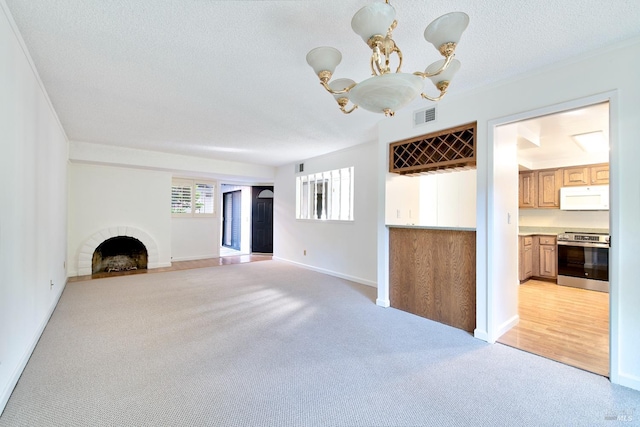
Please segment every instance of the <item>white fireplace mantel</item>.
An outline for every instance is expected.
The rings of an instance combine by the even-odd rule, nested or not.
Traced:
[[[88,275],[92,275],[92,261],[93,255],[97,247],[106,240],[116,237],[131,237],[140,241],[146,247],[148,258],[147,268],[151,269],[160,267],[159,258],[158,248],[154,239],[147,233],[137,228],[129,226],[118,226],[106,228],[94,234],[86,240],[80,248],[78,256],[78,276]]]

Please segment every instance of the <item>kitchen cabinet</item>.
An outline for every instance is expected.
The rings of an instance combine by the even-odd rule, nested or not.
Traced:
[[[563,171],[563,186],[584,186],[590,184],[590,169],[587,167],[576,167],[572,168],[565,168]]]
[[[591,165],[568,168],[563,168],[563,186],[576,186],[599,185],[604,185],[609,184],[609,164],[600,164],[598,165]]]
[[[527,280],[532,277],[533,273],[533,240],[532,236],[520,236],[519,239],[520,243],[519,254],[519,279],[521,283]]]
[[[456,227],[475,228],[476,224],[476,170],[462,170],[449,173],[443,173],[424,177],[435,179],[437,188],[436,204],[437,208],[437,225],[445,227]]]
[[[521,284],[531,278],[557,280],[557,255],[556,236],[550,235],[528,235],[526,236],[519,236],[519,280]]]
[[[393,175],[386,181],[386,201],[385,212],[386,224],[395,225],[412,225],[419,223],[420,211],[420,179],[417,177],[413,177],[397,175]]]
[[[539,277],[551,279],[557,279],[557,260],[556,241],[556,237],[550,236],[539,236],[539,269],[538,271]]]
[[[519,173],[519,208],[559,208],[559,193],[561,187],[599,185],[609,185],[609,164],[596,164],[554,169],[550,169],[530,171],[523,171]]]
[[[537,179],[536,172],[530,171],[526,172],[520,172],[519,177],[519,208],[533,208],[537,207]]]
[[[562,171],[558,169],[546,170],[538,171],[538,193],[537,208],[559,208],[559,194],[562,184]]]
[[[598,165],[590,167],[590,171],[591,185],[605,185],[609,184],[609,167],[608,163],[603,165]]]

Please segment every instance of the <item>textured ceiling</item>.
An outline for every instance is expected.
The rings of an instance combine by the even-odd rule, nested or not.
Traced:
[[[370,51],[349,26],[353,13],[372,0],[242,1],[186,0],[4,0],[13,16],[69,138],[74,140],[278,166],[376,139],[376,123],[384,117],[362,110],[347,116],[340,113],[332,97],[323,91],[304,57],[309,50],[320,45],[334,46],[343,52],[343,61],[334,75],[360,81],[368,77]],[[441,56],[421,37],[425,26],[434,18],[449,11],[460,10],[470,14],[471,22],[456,53],[463,65],[449,91],[460,93],[640,35],[640,3],[636,0],[617,0],[605,3],[593,0],[552,0],[518,1],[499,0],[399,1],[392,1],[398,13],[398,26],[393,35],[404,54],[404,71],[419,71]],[[414,103],[408,109],[428,104]]]

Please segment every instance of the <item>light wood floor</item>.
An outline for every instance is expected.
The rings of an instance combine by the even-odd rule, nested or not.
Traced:
[[[137,274],[144,274],[160,272],[173,271],[226,265],[260,261],[273,259],[271,255],[264,255],[253,254],[249,255],[227,256],[217,258],[213,258],[201,260],[172,262],[171,267],[165,267],[147,270],[148,269],[134,270],[121,272],[99,273],[91,275],[72,277],[68,278],[67,282],[72,282],[118,276]]]
[[[549,282],[530,280],[519,286],[519,324],[500,337],[498,342],[557,361],[605,376],[609,376],[609,294],[557,285]]]

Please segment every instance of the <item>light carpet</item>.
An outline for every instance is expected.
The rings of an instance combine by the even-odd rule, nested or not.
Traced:
[[[612,384],[605,378],[499,344],[488,345],[465,332],[391,308],[375,306],[376,289],[275,261],[68,283],[60,301],[0,419],[0,426],[475,426],[556,426],[637,425],[640,414],[640,392]]]

